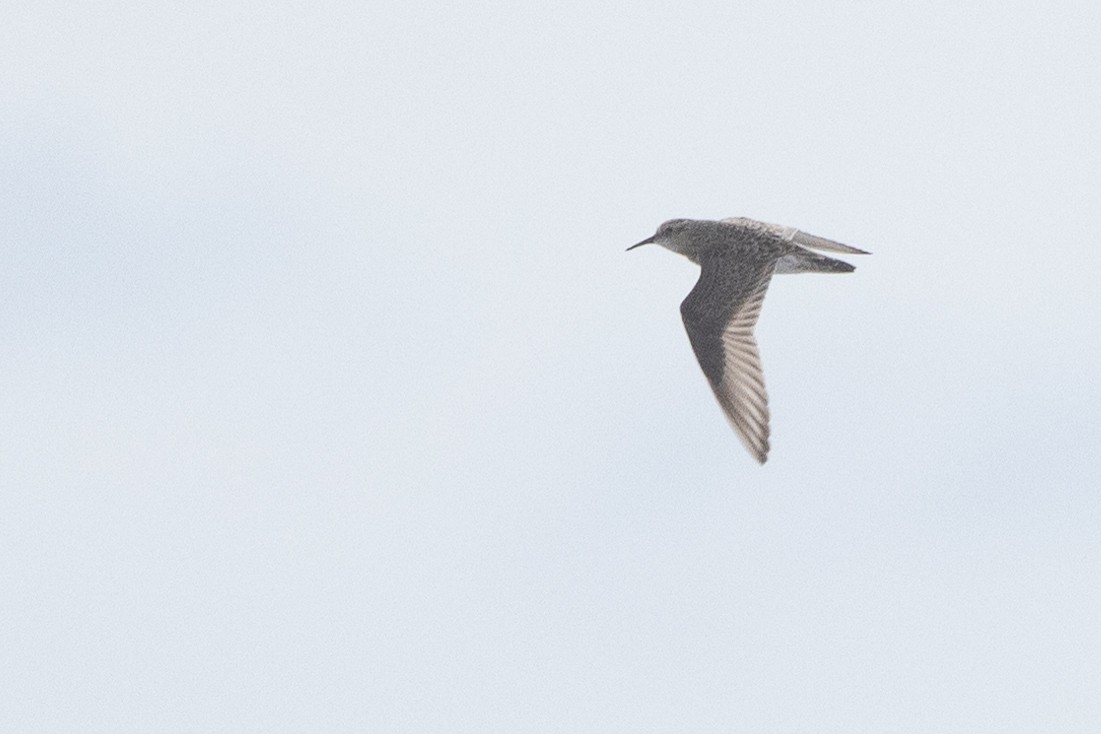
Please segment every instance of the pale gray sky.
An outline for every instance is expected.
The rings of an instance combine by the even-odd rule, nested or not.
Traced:
[[[0,8],[0,169],[0,730],[7,732],[1096,732],[1101,723],[1101,266],[1096,218],[1101,192],[1101,9],[1095,2],[622,4],[372,3],[15,3]],[[725,422],[689,349],[677,308],[697,277],[694,265],[659,248],[622,252],[670,216],[778,221],[872,251],[850,276],[786,276],[773,282],[757,331],[773,406],[773,451],[765,468],[749,458]]]

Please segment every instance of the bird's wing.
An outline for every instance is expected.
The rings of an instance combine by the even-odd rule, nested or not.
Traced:
[[[798,245],[811,249],[850,254],[871,254],[866,251],[798,230],[794,230],[794,232],[791,236],[791,241]]]
[[[732,224],[745,225],[752,223],[762,226],[782,239],[810,249],[851,254],[871,254],[866,251],[801,231],[795,228],[743,218],[728,218],[719,221]]]
[[[702,260],[700,279],[681,305],[682,318],[696,356],[728,420],[747,449],[759,463],[765,463],[769,449],[769,420],[768,401],[758,349],[753,333],[775,264],[774,258],[740,256],[735,259],[718,256]]]

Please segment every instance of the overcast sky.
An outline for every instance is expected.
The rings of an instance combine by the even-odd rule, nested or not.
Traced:
[[[0,5],[0,713],[4,732],[1096,732],[1101,724],[1101,245],[1097,225],[1101,193],[1101,7],[1096,2],[848,3],[498,3],[334,2],[14,3]],[[723,418],[689,348],[677,308],[698,274],[689,261],[656,247],[623,252],[667,218],[732,216],[779,222],[871,251],[851,274],[775,278],[757,330],[772,406],[772,455],[763,468],[750,459]]]

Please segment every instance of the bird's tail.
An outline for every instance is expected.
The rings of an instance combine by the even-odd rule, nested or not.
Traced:
[[[781,274],[811,272],[846,273],[855,270],[854,265],[801,248],[799,250],[784,255],[777,261],[774,273]]]

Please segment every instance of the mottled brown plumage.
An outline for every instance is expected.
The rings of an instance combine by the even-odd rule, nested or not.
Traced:
[[[852,272],[854,266],[816,253],[807,248],[853,254],[869,253],[791,228],[743,218],[734,218],[717,221],[676,219],[664,222],[653,236],[628,249],[653,242],[683,255],[701,266],[700,279],[681,305],[681,314],[694,352],[728,421],[753,457],[763,465],[769,452],[769,421],[768,400],[757,346],[753,333],[771,277],[777,273],[818,272]]]

